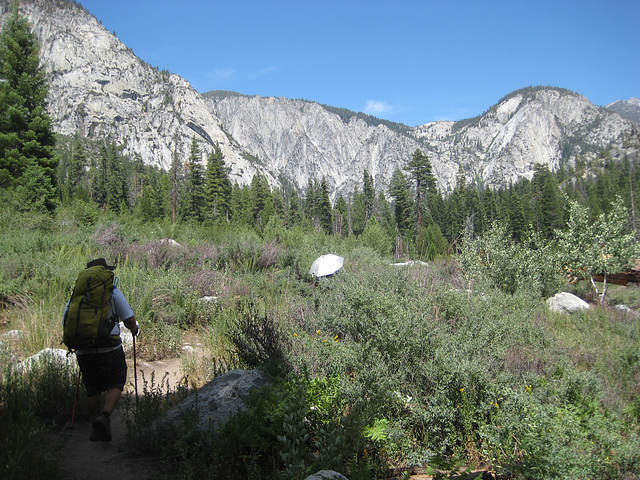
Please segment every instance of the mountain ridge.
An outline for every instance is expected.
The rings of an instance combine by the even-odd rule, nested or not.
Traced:
[[[633,131],[634,124],[616,112],[594,105],[581,95],[559,87],[528,87],[509,93],[479,116],[454,122],[440,121],[412,127],[341,108],[306,100],[253,96],[227,91],[198,92],[182,77],[154,68],[138,57],[80,5],[69,0],[22,0],[21,11],[29,19],[42,46],[41,58],[50,76],[49,110],[57,133],[98,139],[109,138],[123,146],[123,153],[133,157],[136,153],[147,163],[168,169],[175,157],[183,161],[188,156],[192,138],[197,138],[205,159],[216,143],[222,149],[232,182],[248,185],[255,174],[264,175],[272,186],[279,186],[282,177],[302,192],[311,178],[325,177],[333,198],[340,193],[347,194],[360,185],[365,168],[372,175],[376,189],[386,191],[394,170],[405,166],[417,148],[429,156],[440,190],[447,195],[455,188],[460,167],[471,182],[487,188],[498,188],[522,178],[531,178],[537,164],[548,165],[552,170],[581,158],[593,159],[604,148],[623,148],[622,137]],[[0,0],[0,13],[4,17],[8,11],[9,0]]]

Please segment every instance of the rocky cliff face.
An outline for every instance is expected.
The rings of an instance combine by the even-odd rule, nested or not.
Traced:
[[[551,170],[556,170],[562,161],[572,163],[579,157],[594,158],[598,152],[612,145],[621,145],[620,140],[623,133],[630,132],[632,125],[620,117],[594,105],[581,95],[563,89],[538,87],[524,89],[508,95],[480,117],[459,122],[433,123],[416,128],[416,134],[428,142],[432,147],[430,153],[446,164],[453,162],[462,165],[467,178],[491,188],[505,185],[524,177],[531,180],[536,164],[547,164]]]
[[[631,121],[637,125],[640,125],[640,98],[631,98],[628,100],[618,100],[604,107],[608,110],[617,113],[624,118]]]
[[[385,189],[395,168],[404,164],[421,144],[415,137],[398,134],[383,125],[371,126],[355,116],[346,121],[336,114],[313,102],[280,98],[249,97],[241,95],[209,95],[209,105],[213,113],[221,119],[225,129],[232,137],[264,162],[269,170],[276,176],[281,174],[303,189],[309,177],[319,179],[325,177],[329,186],[335,192],[351,192],[354,186],[362,182],[364,169],[367,169],[374,179],[377,189]]]
[[[310,178],[325,178],[333,193],[348,192],[361,183],[365,168],[373,176],[376,188],[385,192],[394,170],[405,165],[418,147],[430,157],[441,190],[446,193],[454,189],[459,166],[463,167],[467,180],[495,188],[523,177],[531,178],[536,164],[547,164],[554,170],[564,161],[570,162],[581,156],[594,157],[601,149],[620,144],[620,136],[631,131],[633,124],[616,113],[595,106],[579,94],[556,88],[529,88],[510,94],[477,118],[455,122],[434,122],[413,129],[355,114],[351,115],[308,101],[226,94],[199,95],[183,78],[153,68],[137,57],[82,7],[67,0],[21,0],[21,12],[28,17],[42,46],[41,58],[50,75],[49,108],[57,133],[98,138],[110,138],[123,145],[125,155],[139,154],[146,163],[168,168],[175,154],[182,160],[187,159],[192,137],[196,137],[205,156],[217,142],[222,148],[232,181],[246,185],[256,173],[264,174],[272,185],[277,186],[281,175],[303,190]],[[11,0],[0,0],[0,14],[5,21]]]
[[[622,134],[630,131],[632,124],[618,115],[595,106],[582,96],[563,89],[539,87],[523,89],[510,94],[479,117],[458,122],[435,122],[411,129],[393,129],[381,123],[366,122],[354,115],[348,120],[317,104],[306,101],[211,93],[207,95],[212,112],[221,119],[226,129],[239,143],[262,159],[271,170],[294,179],[297,184],[303,186],[307,175],[327,178],[329,184],[338,190],[351,191],[353,184],[360,184],[365,167],[375,179],[376,187],[386,190],[394,169],[406,165],[417,147],[429,156],[441,190],[446,193],[455,188],[459,165],[463,168],[467,180],[492,188],[506,185],[524,177],[531,180],[536,164],[547,164],[553,171],[563,162],[573,162],[579,157],[594,158],[598,152],[612,145],[617,145]]]
[[[50,89],[48,109],[53,118],[55,131],[60,134],[99,138],[109,138],[124,146],[123,153],[132,156],[139,154],[146,163],[169,168],[175,151],[181,161],[188,157],[192,138],[196,137],[205,156],[216,142],[222,147],[228,165],[232,167],[231,178],[239,182],[249,182],[254,174],[261,170],[246,160],[240,147],[232,145],[220,127],[220,122],[207,107],[202,97],[181,77],[153,68],[137,57],[120,41],[79,5],[65,0],[27,0],[21,2],[20,12],[28,17],[41,44],[41,58],[50,76]],[[0,12],[3,23],[9,14],[10,0],[0,0]]]

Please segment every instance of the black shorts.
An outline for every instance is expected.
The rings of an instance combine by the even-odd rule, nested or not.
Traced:
[[[87,391],[87,396],[91,397],[112,388],[117,388],[122,391],[126,382],[127,374],[127,366],[123,348],[121,348],[105,353],[90,353],[77,355],[77,359],[79,367],[82,372],[83,382]]]

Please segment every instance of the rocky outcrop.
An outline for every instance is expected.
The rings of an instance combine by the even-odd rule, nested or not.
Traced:
[[[198,416],[197,423],[201,429],[206,430],[211,426],[216,431],[238,412],[246,409],[245,402],[251,389],[267,386],[270,382],[269,377],[260,370],[248,370],[236,369],[216,378],[202,387],[195,393],[167,412],[162,422],[175,425],[179,423],[185,413],[190,412],[196,412]]]
[[[617,113],[622,117],[636,124],[636,125],[640,125],[640,98],[631,98],[628,100],[618,100],[609,104],[604,107],[609,111]]]

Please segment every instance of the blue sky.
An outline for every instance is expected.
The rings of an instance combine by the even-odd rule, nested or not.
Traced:
[[[479,115],[511,91],[528,86],[543,85],[567,88],[602,106],[619,99],[640,98],[640,0],[437,0],[79,0],[83,6],[147,63],[186,78],[198,91],[229,90],[247,94],[309,100],[358,111],[412,126],[438,120],[458,120]]]

